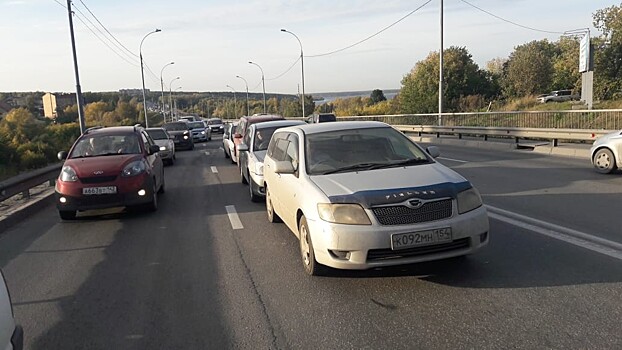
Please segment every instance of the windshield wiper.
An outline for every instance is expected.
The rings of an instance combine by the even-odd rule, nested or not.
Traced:
[[[380,166],[386,165],[386,163],[359,163],[361,164],[356,164],[339,168],[337,169],[332,170],[322,173],[325,175],[337,173],[342,172],[354,171],[359,170],[368,170],[375,169]]]
[[[378,165],[377,167],[373,167],[372,169],[388,168],[393,167],[398,167],[412,165],[429,163],[429,160],[425,158],[410,158],[412,159],[407,159],[402,161],[387,163]]]

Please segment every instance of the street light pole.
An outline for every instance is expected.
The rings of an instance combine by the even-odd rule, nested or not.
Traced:
[[[246,80],[242,77],[238,75],[238,76],[235,77],[242,79],[245,83],[246,89],[246,93],[247,111],[247,115],[250,116],[249,96],[248,88],[248,84]]]
[[[236,91],[232,86],[228,85],[225,85],[228,87],[233,90],[234,102],[234,111],[233,116],[234,114],[234,119],[237,118],[236,115],[237,108]]]
[[[177,96],[174,101],[175,109],[174,107],[174,111],[177,118],[178,115],[177,104]],[[182,89],[181,85],[180,87],[175,88],[175,91]]]
[[[146,101],[145,85],[144,76],[144,68],[142,52],[142,46],[145,39],[150,35],[162,31],[159,29],[155,29],[154,31],[150,32],[144,36],[141,42],[139,49],[139,53],[141,68],[142,87],[143,101],[144,110],[145,118],[145,125],[148,129],[149,126],[148,123],[148,119]]]
[[[444,34],[443,36],[444,27],[443,0],[440,0],[440,40],[439,63],[439,83],[438,114],[438,125],[441,126],[442,124],[443,99],[443,84],[444,80],[443,73],[443,68],[444,54],[443,50],[444,44],[443,40]]]
[[[261,73],[263,90],[263,99],[264,113],[267,113],[266,97],[265,92],[265,84],[264,73],[262,67],[258,64],[254,62],[250,61],[248,63],[256,66],[260,69]]]
[[[304,57],[302,44],[299,38],[294,33],[289,31],[285,29],[281,29],[282,32],[288,33],[292,35],[298,40],[300,47],[301,68],[302,74],[302,117],[304,120],[305,116],[305,90],[304,61]]]
[[[161,77],[161,83],[162,109],[161,109],[163,116],[163,120],[165,124],[166,122],[165,105],[164,94],[163,75],[163,71],[167,66],[175,64],[173,63],[175,62],[171,62],[167,64],[161,69],[160,79]]]
[[[67,6],[69,19],[70,33],[71,40],[74,65],[74,69],[76,84],[76,95],[78,110],[78,116],[81,134],[85,132],[86,128],[84,114],[83,101],[79,76],[77,57],[73,24],[71,5],[71,0],[67,0]]]
[[[175,77],[177,78],[172,79],[170,83],[169,84],[169,106],[171,118],[171,121],[173,121],[173,115],[172,96],[172,83],[176,80],[180,79],[180,77]]]

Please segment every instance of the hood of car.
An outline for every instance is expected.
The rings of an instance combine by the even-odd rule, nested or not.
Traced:
[[[310,176],[311,181],[317,185],[333,203],[359,203],[368,207],[374,205],[395,203],[402,202],[411,198],[428,199],[450,197],[454,198],[458,192],[470,188],[471,184],[459,174],[448,168],[438,163],[431,164],[343,173],[324,175],[316,175]]]
[[[611,139],[618,138],[622,139],[622,131],[620,130],[614,132],[607,134],[606,134],[600,137],[596,140],[594,141],[594,145],[600,145],[607,142],[611,140]]]
[[[187,132],[189,133],[191,131],[187,130],[176,130],[174,131],[168,131],[169,134],[175,136],[182,135]]]
[[[159,146],[168,146],[169,144],[169,140],[167,139],[162,139],[158,140],[154,140],[155,144]]]
[[[139,160],[143,157],[138,154],[129,154],[127,155],[117,155],[71,159],[66,160],[64,164],[66,166],[71,166],[74,170],[79,178],[96,177],[115,176],[119,175],[127,164],[135,160]]]

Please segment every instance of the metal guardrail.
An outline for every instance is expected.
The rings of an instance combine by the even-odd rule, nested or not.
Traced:
[[[23,197],[30,197],[30,189],[47,181],[49,182],[50,186],[53,186],[61,170],[62,164],[54,164],[34,171],[17,175],[4,181],[0,182],[0,202],[21,193]]]
[[[554,129],[499,127],[467,127],[443,126],[406,125],[394,125],[398,130],[408,133],[417,133],[419,137],[428,134],[436,134],[437,138],[442,134],[446,134],[456,135],[461,139],[463,135],[476,136],[482,136],[486,141],[490,137],[514,138],[518,144],[520,139],[552,140],[554,148],[558,145],[559,140],[582,141],[588,141],[592,142],[599,137],[614,131],[615,130],[596,130],[574,129]]]

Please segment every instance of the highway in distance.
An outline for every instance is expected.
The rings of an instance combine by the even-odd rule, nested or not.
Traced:
[[[602,175],[592,170],[589,160],[557,157],[519,151],[507,152],[442,145],[439,161],[465,176],[479,189],[490,214],[491,242],[483,251],[468,257],[392,268],[363,271],[333,271],[327,278],[304,275],[296,238],[283,224],[269,224],[263,203],[251,203],[247,186],[241,184],[238,168],[223,156],[221,138],[215,134],[212,141],[197,145],[194,151],[179,152],[176,164],[165,168],[167,192],[160,197],[160,209],[154,213],[128,213],[118,210],[81,213],[75,222],[62,222],[52,205],[0,235],[0,260],[13,300],[16,319],[25,329],[25,349],[314,349],[355,348],[384,349],[510,349],[622,349],[622,222],[621,207],[622,174]]]

